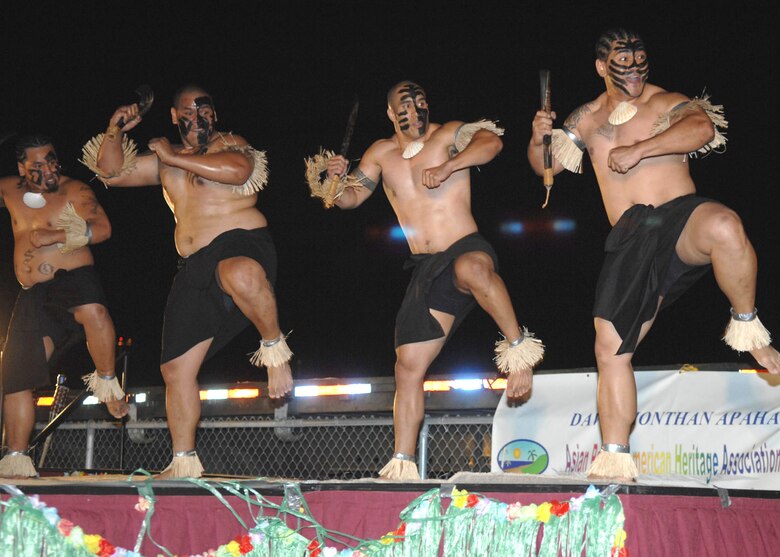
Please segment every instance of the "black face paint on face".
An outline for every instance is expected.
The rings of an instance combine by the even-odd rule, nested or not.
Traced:
[[[53,151],[49,151],[45,156],[43,161],[30,161],[25,165],[26,171],[25,179],[31,184],[39,188],[43,187],[47,193],[52,193],[57,191],[59,187],[60,171],[60,167],[57,156]]]
[[[402,110],[396,114],[398,124],[401,131],[406,131],[410,128],[411,124],[409,120],[409,109],[404,107],[410,106],[413,107],[417,115],[417,121],[421,124],[417,129],[419,137],[425,136],[429,122],[428,121],[429,112],[424,90],[415,84],[410,83],[401,87],[398,91],[400,95],[400,102],[402,106]]]
[[[194,103],[195,108],[194,117],[189,117],[185,114],[181,114],[178,119],[178,127],[183,140],[194,131],[196,132],[195,145],[202,147],[208,145],[210,139],[215,130],[216,114],[212,100],[208,95],[195,98]]]
[[[628,96],[635,96],[628,89],[630,80],[639,79],[641,85],[640,94],[649,76],[649,65],[643,42],[639,39],[615,40],[607,66],[607,72],[612,83],[620,90]]]

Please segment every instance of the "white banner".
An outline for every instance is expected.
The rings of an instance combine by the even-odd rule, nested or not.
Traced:
[[[780,490],[780,377],[762,373],[743,373],[723,371],[639,371],[635,373],[638,395],[637,417],[630,439],[631,451],[644,482],[682,480],[737,489]],[[491,471],[509,473],[583,475],[598,451],[601,443],[596,402],[596,373],[565,373],[535,376],[532,397],[522,406],[508,407],[505,394],[497,407],[493,423]]]

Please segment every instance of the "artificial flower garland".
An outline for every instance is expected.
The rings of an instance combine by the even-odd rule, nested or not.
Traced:
[[[258,522],[245,533],[214,549],[184,557],[387,557],[399,555],[437,556],[442,547],[444,557],[489,555],[499,557],[519,555],[545,557],[592,555],[629,556],[625,545],[624,514],[619,498],[608,489],[603,492],[592,486],[582,495],[563,502],[554,500],[540,504],[504,503],[479,494],[453,488],[449,495],[445,487],[430,490],[413,501],[400,515],[401,521],[396,529],[375,540],[359,540],[347,535],[329,531],[314,521],[298,487],[292,497],[279,507],[257,494],[260,500],[245,497],[252,491],[233,482],[229,487],[219,483],[219,487],[243,496],[267,510],[280,511],[277,516],[260,516]],[[117,547],[99,535],[86,533],[67,519],[61,518],[55,508],[46,506],[36,495],[28,496],[13,488],[12,498],[2,502],[0,517],[0,555],[70,557],[144,557],[138,552],[148,529],[155,501],[150,482],[145,482],[135,509],[146,516],[134,550]],[[310,540],[287,525],[290,519],[306,520],[318,535]],[[354,547],[339,549],[327,544],[331,540],[338,541],[338,536],[352,538]],[[199,480],[192,482],[214,491],[214,486]],[[174,554],[152,540],[168,557]],[[449,498],[451,502],[444,510],[442,502]]]

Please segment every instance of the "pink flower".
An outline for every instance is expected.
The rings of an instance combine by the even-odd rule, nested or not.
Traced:
[[[74,525],[72,522],[66,519],[61,519],[57,525],[58,530],[63,536],[68,537],[73,529]]]

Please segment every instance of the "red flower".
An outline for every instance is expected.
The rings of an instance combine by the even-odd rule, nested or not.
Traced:
[[[116,550],[115,546],[114,546],[105,539],[101,538],[99,542],[99,546],[98,557],[110,557],[114,554]]]
[[[469,508],[474,507],[479,502],[479,498],[477,495],[473,494],[469,494],[467,497],[466,507]]]
[[[627,548],[623,547],[621,548],[613,547],[611,552],[610,557],[628,557],[629,554]]]
[[[251,542],[251,537],[247,534],[248,535],[243,535],[236,538],[235,540],[239,545],[239,550],[241,554],[246,554],[253,550],[253,546]]]
[[[307,545],[307,550],[309,550],[309,557],[319,557],[321,553],[320,545],[318,540],[314,539]]]
[[[400,526],[394,531],[393,530],[392,535],[396,538],[393,542],[399,542],[403,541],[405,536],[406,524],[402,522]]]
[[[569,509],[569,503],[567,502],[560,503],[554,499],[551,503],[551,507],[550,512],[554,515],[560,517],[568,513]]]

